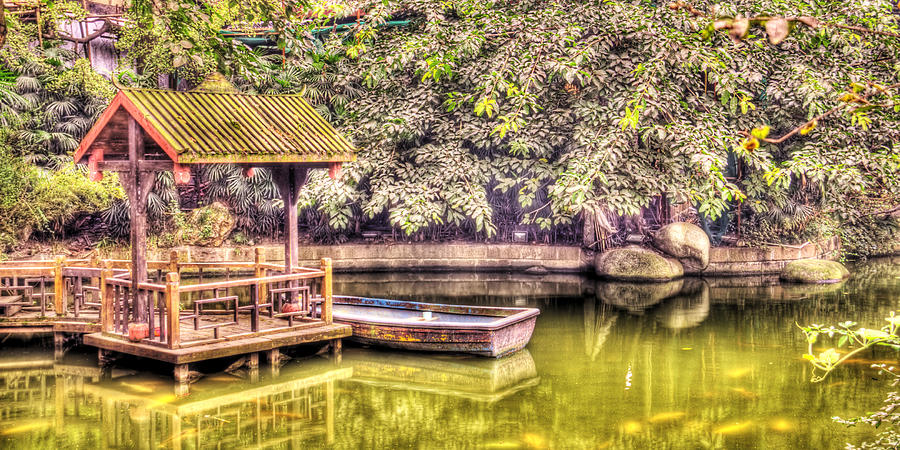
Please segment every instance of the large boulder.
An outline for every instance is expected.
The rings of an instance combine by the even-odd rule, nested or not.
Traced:
[[[223,245],[225,239],[229,236],[235,225],[235,220],[226,206],[218,201],[207,206],[195,209],[188,215],[183,226],[177,233],[177,241],[187,245],[210,246],[218,247]]]
[[[684,273],[682,264],[676,260],[668,258],[650,250],[637,246],[630,246],[608,250],[598,255],[595,260],[595,268],[597,275],[605,278],[622,281],[667,281],[682,277]]]
[[[653,236],[653,245],[661,251],[679,260],[683,265],[685,272],[690,273],[698,273],[707,267],[709,263],[710,242],[707,234],[699,227],[693,224],[681,222],[676,222],[663,227]]]
[[[787,264],[780,275],[780,279],[786,282],[815,284],[838,283],[849,277],[849,271],[840,263],[833,261],[818,259],[806,259],[793,261]]]

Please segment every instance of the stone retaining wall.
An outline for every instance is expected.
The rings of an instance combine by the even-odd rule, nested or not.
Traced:
[[[535,273],[594,273],[593,254],[578,247],[518,244],[505,244],[441,243],[437,244],[391,244],[300,245],[299,258],[302,265],[318,267],[321,257],[333,258],[335,272],[434,271],[505,271]],[[840,246],[837,237],[817,243],[810,243],[803,246],[773,246],[762,248],[740,247],[715,247],[711,249],[709,266],[698,275],[711,276],[779,273],[788,262],[798,259],[819,258],[833,259],[838,256]],[[244,246],[214,248],[206,247],[183,247],[150,251],[147,257],[152,260],[167,260],[169,251],[177,250],[185,261],[244,261],[253,259],[254,247]],[[262,247],[267,261],[278,262],[283,261],[283,245],[267,245]],[[113,256],[129,259],[130,253]]]
[[[299,249],[299,263],[304,266],[318,267],[322,257],[332,257],[334,272],[417,271],[504,271],[540,273],[576,273],[592,271],[592,256],[586,254],[580,247],[518,244],[493,244],[452,243],[448,244],[348,244],[331,246],[327,245],[301,245]],[[254,247],[244,246],[223,247],[219,248],[186,246],[170,249],[161,249],[148,252],[148,260],[168,260],[170,250],[178,251],[182,261],[248,261],[254,258]],[[284,247],[280,245],[258,246],[264,249],[265,260],[272,262],[284,261]],[[130,253],[124,253],[112,256],[130,259]]]
[[[700,273],[704,275],[728,276],[752,274],[769,274],[780,273],[786,264],[794,260],[815,258],[826,259],[834,259],[838,257],[840,252],[840,241],[838,237],[833,237],[822,241],[795,246],[781,245],[774,245],[766,247],[714,247],[710,249],[709,266]]]
[[[446,271],[525,271],[529,269],[533,272],[582,272],[592,270],[591,264],[580,247],[513,244],[491,244],[451,243],[447,244],[375,244],[328,246],[301,246],[299,252],[300,263],[304,265],[315,265],[323,257],[332,257],[335,271],[356,272],[413,270]]]

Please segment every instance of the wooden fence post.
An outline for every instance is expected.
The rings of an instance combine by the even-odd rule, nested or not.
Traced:
[[[112,287],[107,284],[107,279],[113,278],[112,262],[108,260],[103,260],[102,265],[99,289],[101,308],[100,307],[101,329],[102,332],[111,332],[113,327],[113,309],[115,300]]]
[[[169,257],[169,263],[168,272],[174,272],[180,274],[179,265],[179,256],[177,250],[171,250]]]
[[[331,258],[321,258],[321,269],[325,272],[323,282],[322,293],[323,299],[322,312],[321,316],[327,325],[332,323],[332,262]]]
[[[255,247],[255,256],[254,261],[255,267],[254,278],[264,278],[266,275],[266,271],[261,265],[265,263],[264,249],[260,247]],[[262,300],[267,298],[267,285],[263,283],[259,283],[259,296]]]
[[[168,347],[172,349],[180,347],[180,275],[176,272],[171,272],[167,274],[165,296],[166,311],[168,334]]]
[[[63,270],[65,263],[65,258],[61,256],[55,258],[54,277],[54,310],[57,317],[62,317],[67,315],[67,307],[66,303]],[[46,300],[41,297],[42,304]]]

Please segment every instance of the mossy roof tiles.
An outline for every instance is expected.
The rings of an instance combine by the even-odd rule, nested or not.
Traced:
[[[299,95],[255,95],[232,92],[215,92],[200,90],[183,92],[157,89],[121,89],[105,114],[111,117],[119,108],[125,108],[157,143],[179,163],[264,163],[297,162],[322,163],[351,161],[355,159],[355,147],[342,136]],[[76,153],[76,161],[83,156],[100,130],[88,134]],[[103,128],[109,121],[102,117],[94,127]]]

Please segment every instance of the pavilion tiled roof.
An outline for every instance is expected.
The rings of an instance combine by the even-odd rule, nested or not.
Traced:
[[[351,161],[355,159],[355,147],[342,136],[299,95],[257,95],[240,93],[232,89],[205,89],[201,87],[193,91],[178,91],[155,89],[121,89],[104,115],[114,116],[121,107],[137,119],[146,133],[178,163],[255,163],[259,164],[289,162],[322,163]],[[83,156],[101,130],[110,120],[101,118],[76,151],[76,162]]]

